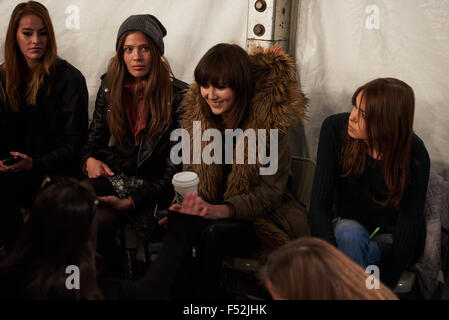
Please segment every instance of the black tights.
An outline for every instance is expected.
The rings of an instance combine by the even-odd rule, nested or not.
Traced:
[[[117,276],[121,275],[121,260],[122,256],[117,246],[115,238],[118,228],[124,224],[126,220],[126,216],[124,212],[120,212],[108,206],[100,204],[97,209],[97,222],[98,226],[97,237],[97,251],[103,259],[98,263],[103,276]],[[107,178],[103,177],[85,180],[84,183],[91,185],[97,196],[118,196],[112,185]]]
[[[6,173],[0,172],[0,247],[5,246],[6,252],[10,249],[22,229],[23,223],[23,218],[21,212],[21,208],[30,209],[34,200],[36,194],[42,182],[43,176],[32,173]]]
[[[197,258],[188,257],[185,263],[185,268],[180,268],[184,271],[179,274],[173,298],[176,299],[191,299],[192,297],[196,299],[210,299],[214,300],[227,298],[222,284],[223,276],[223,270],[222,266],[223,258],[227,256],[248,256],[252,254],[257,246],[257,238],[254,229],[253,224],[249,222],[242,222],[231,220],[216,220],[209,223],[202,233],[201,238],[196,248]]]

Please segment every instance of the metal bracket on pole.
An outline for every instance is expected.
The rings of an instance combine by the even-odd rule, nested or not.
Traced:
[[[285,52],[289,53],[289,43],[291,18],[292,2],[298,0],[248,0],[248,17],[247,40],[247,50],[250,51],[254,48],[259,46],[265,48],[276,46],[279,46]]]

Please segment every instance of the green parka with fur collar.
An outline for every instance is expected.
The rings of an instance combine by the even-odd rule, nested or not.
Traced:
[[[265,53],[259,48],[250,57],[255,83],[255,92],[251,102],[249,114],[241,129],[267,130],[266,150],[270,150],[269,129],[278,129],[278,171],[272,175],[260,175],[259,167],[263,167],[257,159],[257,164],[248,164],[248,149],[245,145],[245,164],[235,164],[235,154],[231,171],[224,182],[222,165],[205,163],[189,165],[184,165],[184,171],[193,171],[197,173],[200,179],[199,194],[206,201],[213,204],[226,203],[232,204],[235,208],[235,220],[252,221],[264,252],[269,251],[297,237],[310,235],[305,209],[296,201],[288,189],[290,174],[290,142],[289,127],[298,122],[305,116],[306,99],[300,89],[295,77],[294,64],[290,58],[284,53],[272,52]],[[193,138],[193,121],[201,121],[202,132],[213,127],[202,112],[199,102],[199,88],[195,82],[186,93],[182,103],[184,113],[181,119],[181,127],[189,132],[191,139]],[[242,135],[235,144],[234,149],[243,141]],[[202,142],[202,150],[206,145],[210,142]]]

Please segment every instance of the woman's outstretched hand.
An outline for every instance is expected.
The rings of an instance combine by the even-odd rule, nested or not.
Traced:
[[[131,199],[127,198],[121,199],[115,196],[104,196],[102,197],[98,197],[101,203],[111,207],[119,211],[124,211],[128,210],[133,207],[133,203]]]
[[[20,172],[31,171],[33,168],[33,159],[27,155],[17,152],[10,152],[10,153],[14,158],[18,160],[17,162],[11,165],[6,165],[2,162],[0,160],[0,171],[3,172]]]
[[[114,176],[114,172],[104,163],[103,162],[91,157],[87,159],[85,166],[85,170],[89,178],[97,178],[102,176],[111,177],[109,176]]]
[[[233,206],[229,204],[217,205],[213,205],[208,203],[195,193],[187,193],[182,203],[180,204],[174,204],[168,209],[176,212],[191,215],[200,216],[206,219],[224,219],[233,217],[235,214],[235,210]]]
[[[201,216],[206,218],[207,213],[209,204],[200,197],[195,193],[187,193],[182,203],[180,204],[173,204],[169,209],[176,212],[191,215]]]

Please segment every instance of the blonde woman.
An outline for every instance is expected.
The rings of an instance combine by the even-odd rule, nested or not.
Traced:
[[[260,271],[260,277],[270,293],[275,300],[391,300],[397,300],[396,296],[387,286],[380,282],[377,289],[372,275],[367,273],[358,265],[336,248],[327,242],[318,238],[304,237],[293,241],[281,247],[270,254],[266,263]]]

